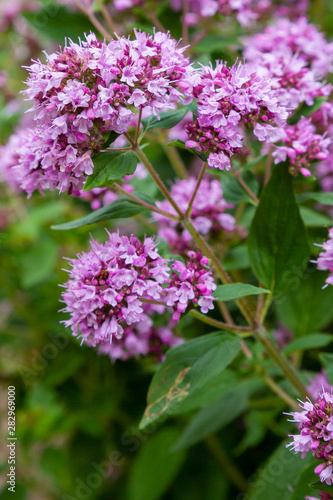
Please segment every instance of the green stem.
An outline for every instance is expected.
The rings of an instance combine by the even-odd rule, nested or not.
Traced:
[[[173,220],[178,221],[179,221],[178,217],[170,213],[160,209],[155,206],[148,203],[142,200],[131,193],[122,188],[119,184],[115,183],[114,183],[112,187],[114,188],[120,193],[131,199],[140,205],[150,210],[165,216],[166,217]]]
[[[251,327],[239,326],[229,323],[224,323],[214,319],[206,315],[201,313],[195,309],[191,309],[189,313],[191,316],[211,326],[218,328],[218,329],[231,331],[235,333],[246,333],[248,337],[248,335],[253,335]]]
[[[221,444],[215,435],[209,435],[205,440],[206,443],[211,452],[220,464],[222,466],[222,470],[238,490],[246,492],[249,487],[248,483],[231,459],[222,447]]]
[[[270,376],[266,375],[264,375],[264,379],[269,387],[283,400],[292,408],[297,411],[299,411],[299,407],[295,400],[288,395]]]
[[[191,197],[186,213],[186,216],[189,217],[191,216],[193,202],[194,202],[196,195],[200,186],[206,171],[207,166],[207,162],[204,162],[200,171],[198,179],[194,190]]]
[[[301,396],[305,398],[309,397],[307,390],[299,378],[297,373],[293,366],[288,361],[286,357],[282,354],[280,352],[270,339],[267,334],[267,332],[263,326],[254,331],[254,335],[257,340],[264,346],[266,351],[270,356],[274,360],[286,377],[293,385],[297,390]]]
[[[82,4],[80,0],[75,0],[75,2],[78,8],[88,17],[91,22],[100,33],[104,36],[106,40],[111,41],[113,38],[99,21],[94,14],[91,8],[87,8]]]
[[[178,214],[181,219],[184,217],[182,212],[174,200],[166,187],[164,183],[143,151],[136,145],[131,141],[133,148],[134,153],[136,154],[140,161],[146,168],[160,190],[165,197],[170,203]]]
[[[271,303],[272,301],[273,296],[272,293],[271,293],[266,296],[263,308],[260,314],[259,321],[261,324],[263,323],[265,319]]]
[[[140,131],[141,120],[142,116],[142,108],[140,108],[138,116],[138,120],[135,133],[135,142],[136,146],[138,144],[138,140]]]
[[[102,0],[96,0],[97,3],[109,28],[112,31],[110,32],[115,34],[117,32],[117,28],[112,19],[109,13]]]
[[[258,205],[259,203],[259,198],[253,192],[246,183],[241,176],[241,175],[238,171],[234,171],[233,173],[239,182],[252,199],[255,205]]]

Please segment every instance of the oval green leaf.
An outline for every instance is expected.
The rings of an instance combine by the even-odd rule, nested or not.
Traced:
[[[143,212],[146,208],[131,200],[120,198],[110,204],[85,216],[63,224],[50,226],[52,230],[67,230],[74,229],[106,220],[132,217]]]
[[[220,285],[216,288],[212,295],[218,300],[225,301],[236,300],[243,297],[251,295],[257,295],[263,293],[270,293],[270,291],[266,289],[258,287],[249,284],[237,283],[232,284]]]
[[[291,287],[288,277],[294,268],[299,269],[305,267],[310,254],[310,249],[306,230],[298,209],[293,189],[291,176],[288,171],[288,165],[279,165],[274,168],[273,173],[261,196],[260,201],[251,225],[248,240],[248,248],[251,267],[258,280],[277,295],[287,290]]]
[[[92,174],[87,179],[84,188],[85,192],[97,187],[104,187],[115,181],[122,179],[123,176],[133,174],[139,161],[136,155],[131,151],[124,152],[107,152],[101,153],[92,158],[94,165],[94,169]]]
[[[189,398],[194,399],[198,396],[197,402],[198,406],[202,403],[198,395],[202,395],[202,386],[216,380],[237,355],[240,351],[241,345],[240,339],[233,335],[220,332],[216,332],[186,342],[168,351],[165,361],[161,365],[154,376],[149,389],[147,400],[148,404],[139,427],[144,429],[151,423],[165,419],[172,415],[181,413],[188,410],[186,403]]]

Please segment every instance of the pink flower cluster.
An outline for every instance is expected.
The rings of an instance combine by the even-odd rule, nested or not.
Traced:
[[[279,96],[280,102],[290,110],[296,109],[301,103],[305,103],[310,106],[313,104],[316,97],[329,96],[333,86],[321,82],[313,71],[307,67],[307,62],[299,56],[292,53],[288,46],[279,50],[275,49],[274,51],[267,53],[254,53],[253,58],[248,61],[259,74],[276,78],[277,84],[279,87]]]
[[[121,236],[117,233],[108,233],[109,238],[103,245],[91,240],[91,251],[71,260],[70,278],[62,295],[66,307],[63,311],[71,313],[71,318],[64,323],[72,328],[74,335],[80,335],[82,340],[94,345],[102,341],[111,341],[113,336],[120,338],[123,334],[122,322],[131,325],[141,320],[143,311],[142,299],[159,300],[163,289],[161,285],[167,281],[169,277],[168,261],[159,257],[153,238],[145,238],[143,243],[134,237]]]
[[[208,267],[209,261],[200,251],[195,252],[190,250],[187,255],[190,258],[184,262],[176,261],[171,266],[173,271],[171,281],[168,286],[167,297],[166,304],[174,308],[173,320],[178,321],[181,314],[187,310],[190,304],[198,304],[202,313],[206,313],[210,310],[214,309],[212,292],[217,288],[211,273],[211,269]]]
[[[71,41],[64,49],[47,57],[47,63],[36,62],[30,66],[26,94],[34,103],[33,107],[40,140],[34,144],[37,154],[39,150],[40,161],[26,170],[25,175],[36,177],[31,188],[40,189],[40,183],[44,188],[74,191],[78,193],[82,188],[85,178],[93,172],[93,163],[91,157],[101,149],[110,131],[120,134],[127,131],[133,120],[136,110],[149,107],[150,112],[158,116],[160,110],[170,109],[185,96],[183,91],[191,88],[192,69],[183,53],[185,49],[177,47],[177,42],[171,38],[169,34],[158,32],[151,36],[135,30],[135,40],[130,40],[123,37],[106,44],[101,42],[92,34],[87,37],[87,41],[77,44]],[[20,163],[27,165],[28,150]],[[39,172],[39,177],[34,175],[36,168]]]
[[[155,326],[152,317],[163,314],[165,310],[165,306],[143,303],[143,308],[142,319],[138,322],[129,326],[125,325],[123,334],[121,338],[113,338],[112,342],[103,342],[98,345],[98,352],[109,356],[113,362],[118,359],[125,361],[132,357],[147,356],[152,355],[156,361],[162,361],[164,357],[164,353],[167,348],[176,346],[183,342],[183,338],[175,336],[172,330],[172,323],[168,327],[160,326]]]
[[[285,124],[288,114],[286,108],[281,104],[273,81],[268,77],[260,77],[249,65],[238,63],[229,68],[226,63],[218,62],[215,69],[208,66],[202,68],[200,81],[195,85],[193,91],[194,97],[198,99],[198,115],[196,119],[188,123],[186,127],[189,139],[186,143],[187,147],[208,153],[208,167],[230,170],[230,158],[242,148],[244,132],[240,126],[252,126],[255,135],[259,141],[275,142],[281,138],[283,132],[281,128]]]
[[[145,237],[143,243],[134,237],[121,236],[117,233],[108,233],[109,238],[103,245],[91,240],[91,250],[69,261],[72,268],[69,272],[70,278],[66,284],[62,297],[66,307],[62,310],[71,314],[70,320],[64,321],[65,325],[71,327],[74,335],[81,337],[82,341],[94,346],[100,343],[111,342],[114,337],[119,339],[123,337],[125,328],[146,320],[146,301],[163,301],[161,305],[174,307],[177,311],[173,318],[179,320],[180,312],[184,312],[188,307],[197,304],[203,313],[213,308],[211,293],[216,287],[206,258],[199,253],[190,252],[189,256],[190,260],[184,264],[177,261],[171,266],[173,270],[181,273],[181,279],[174,271],[170,280],[169,261],[161,257],[152,238]]]
[[[222,236],[226,238],[237,230],[235,219],[232,215],[225,211],[233,206],[224,201],[222,189],[220,182],[216,180],[211,180],[204,178],[201,183],[192,204],[191,219],[194,226],[198,232],[211,238],[215,235],[220,238]],[[193,240],[191,235],[181,224],[155,212],[153,215],[158,222],[158,236],[166,240],[170,249],[184,255],[184,252],[192,247]],[[173,198],[183,213],[186,213],[188,207],[197,182],[195,178],[191,178],[182,180],[177,180],[171,188],[170,192]],[[177,215],[174,209],[168,200],[155,202],[157,206],[164,211]]]
[[[48,163],[53,154],[51,149],[53,141],[43,128],[39,127],[33,128],[22,128],[11,136],[7,144],[0,148],[1,160],[0,170],[2,180],[6,182],[12,190],[20,192],[23,191],[27,192],[30,198],[33,191],[37,189],[42,193],[47,189],[53,190],[58,186],[67,185],[68,174],[64,172],[49,171],[47,177],[43,169],[43,165]],[[61,161],[63,165],[66,165],[67,158],[65,154]]]
[[[319,476],[321,481],[326,482],[329,486],[333,481],[333,394],[323,391],[317,400],[314,404],[309,400],[305,402],[300,402],[301,412],[294,412],[290,414],[293,418],[292,422],[297,422],[301,432],[297,435],[292,435],[293,441],[287,445],[296,453],[302,453],[302,459],[306,456],[307,452],[311,451],[313,456],[319,460],[325,461],[315,468],[315,473]]]
[[[322,78],[333,70],[333,42],[329,43],[313,24],[309,23],[305,17],[301,17],[295,21],[288,19],[280,19],[273,25],[266,27],[263,32],[257,34],[250,38],[246,38],[244,42],[245,47],[244,56],[247,60],[255,62],[258,57],[260,61],[263,54],[292,54],[304,62],[304,66],[313,71],[316,76]],[[292,72],[292,68],[289,68]]]
[[[329,228],[329,239],[322,244],[323,252],[320,253],[317,262],[317,266],[319,270],[330,271],[330,273],[326,281],[326,285],[333,285],[333,228]]]
[[[312,123],[310,118],[303,118],[295,125],[290,125],[285,128],[285,136],[284,138],[285,146],[277,146],[273,152],[274,162],[277,163],[284,162],[288,157],[290,161],[290,170],[293,175],[301,174],[306,177],[312,176],[309,168],[312,162],[318,160],[325,160],[329,154],[328,148],[332,141],[331,138],[320,135],[315,133],[316,129]]]

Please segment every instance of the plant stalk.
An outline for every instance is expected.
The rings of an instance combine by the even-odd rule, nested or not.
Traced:
[[[196,185],[191,197],[188,207],[186,211],[186,216],[189,217],[191,216],[192,209],[193,203],[195,199],[197,193],[202,181],[206,171],[207,166],[207,162],[204,162],[200,171]]]

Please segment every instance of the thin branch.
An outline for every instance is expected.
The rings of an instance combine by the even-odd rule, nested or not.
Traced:
[[[220,310],[220,311],[226,322],[232,325],[234,325],[235,324],[233,320],[225,303],[220,301],[217,301],[217,304]]]
[[[143,7],[143,11],[150,19],[154,27],[156,27],[159,31],[167,33],[166,32],[168,31],[164,26],[159,20],[156,14],[147,9]]]
[[[178,217],[155,206],[142,200],[131,193],[128,192],[124,189],[118,184],[114,182],[113,186],[116,190],[127,197],[131,199],[140,205],[150,210],[165,216],[166,217],[173,220],[178,221],[179,221]]]
[[[75,2],[79,9],[88,17],[91,22],[99,32],[103,35],[106,40],[111,41],[113,38],[100,22],[98,20],[91,9],[92,8],[87,8],[79,1],[81,0],[75,0]]]
[[[268,294],[267,295],[265,298],[264,304],[259,318],[259,323],[263,323],[264,321],[270,306],[273,298],[272,293]]]
[[[138,115],[138,120],[135,133],[135,139],[134,141],[136,146],[138,144],[138,140],[140,131],[141,120],[142,116],[142,108],[140,108]]]
[[[273,343],[267,334],[267,332],[263,326],[254,331],[254,335],[257,340],[262,344],[265,349],[267,353],[275,362],[279,367],[286,377],[294,386],[298,391],[301,396],[306,398],[309,397],[309,393],[303,383],[300,379],[297,372],[293,366],[279,350]]]
[[[267,384],[281,399],[285,401],[288,405],[289,406],[297,411],[299,411],[299,407],[295,400],[290,397],[270,376],[266,375],[263,376],[263,377]]]
[[[227,476],[236,488],[240,491],[246,492],[249,488],[249,484],[248,482],[241,473],[235,464],[222,447],[220,443],[217,439],[215,435],[209,435],[205,440],[206,444],[211,452],[220,464],[222,468],[223,473]]]
[[[132,147],[125,147],[123,148],[108,148],[104,150],[101,150],[101,152],[114,152],[131,151],[132,149]]]
[[[132,144],[134,153],[135,153],[141,162],[146,168],[156,184],[162,193],[172,206],[179,215],[179,219],[174,219],[176,220],[183,219],[184,215],[171,195],[168,190],[164,183],[143,151],[135,144],[128,134],[124,134],[131,144]]]
[[[259,294],[257,304],[256,315],[256,319],[259,323],[260,321],[260,319],[263,308],[265,298],[265,294]],[[261,285],[260,283],[259,287]]]
[[[248,359],[253,359],[253,354],[249,348],[244,340],[241,340],[241,348],[243,352]]]
[[[186,216],[189,217],[190,217],[192,210],[192,206],[199,188],[205,174],[207,166],[207,162],[204,162],[200,171],[196,185],[191,197],[188,207],[186,211]]]
[[[247,192],[253,200],[257,206],[259,203],[259,198],[253,192],[245,182],[238,171],[234,170],[233,172],[235,176],[239,182],[242,186]]]
[[[252,327],[240,326],[221,322],[201,313],[195,309],[189,310],[190,315],[199,320],[209,325],[217,328],[221,330],[226,330],[230,332],[239,333],[244,333],[252,335]]]
[[[117,33],[117,28],[110,15],[102,0],[96,0],[97,3],[100,8],[104,18],[112,34],[113,33]]]

